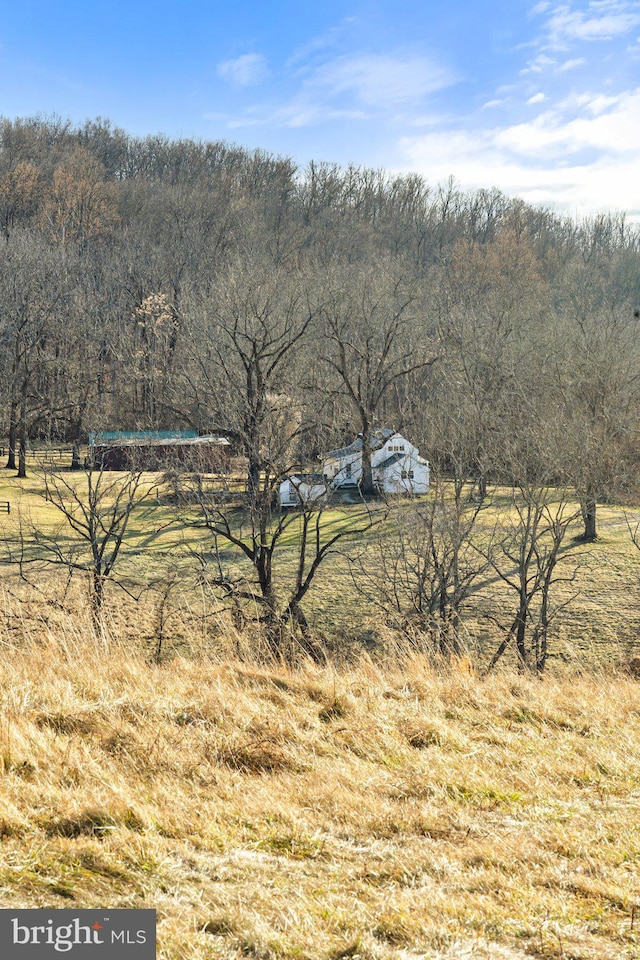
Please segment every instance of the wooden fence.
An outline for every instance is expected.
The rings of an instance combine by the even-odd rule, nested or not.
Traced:
[[[36,448],[29,451],[30,456],[39,464],[56,463],[61,463],[66,461],[70,466],[73,452],[71,448],[66,448],[53,447],[49,448]]]

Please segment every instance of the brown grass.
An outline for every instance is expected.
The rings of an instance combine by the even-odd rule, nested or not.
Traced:
[[[540,681],[504,673],[481,682],[464,663],[436,676],[419,656],[380,666],[366,658],[348,670],[306,668],[296,672],[190,658],[153,666],[119,646],[108,636],[76,635],[71,626],[17,642],[4,636],[0,672],[0,906],[152,906],[159,911],[159,958],[285,960],[460,958],[618,959],[639,957],[640,891],[640,685],[630,677],[604,674]]]

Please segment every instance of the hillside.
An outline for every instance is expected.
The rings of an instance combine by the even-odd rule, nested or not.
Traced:
[[[505,673],[480,682],[464,662],[438,677],[419,659],[377,665],[367,658],[348,670],[309,668],[296,673],[246,664],[180,660],[152,667],[108,639],[79,638],[69,629],[17,644],[4,635],[1,669],[0,906],[150,906],[158,908],[159,958],[299,960],[420,958],[557,958],[629,960],[640,951],[639,905],[640,685],[626,676],[606,674],[540,681]]]

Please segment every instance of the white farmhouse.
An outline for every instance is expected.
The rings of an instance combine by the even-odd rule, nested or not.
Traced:
[[[425,494],[429,487],[429,462],[419,455],[418,449],[399,433],[387,428],[374,430],[370,441],[372,452],[371,456],[373,480],[377,487],[384,493]],[[325,455],[323,472],[326,480],[334,489],[357,488],[362,478],[362,437],[360,436],[350,445],[330,452]]]

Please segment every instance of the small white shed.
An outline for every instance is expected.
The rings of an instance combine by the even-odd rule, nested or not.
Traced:
[[[297,473],[287,476],[280,484],[278,490],[278,499],[281,507],[301,507],[323,499],[327,493],[327,484],[325,478],[319,473]]]

